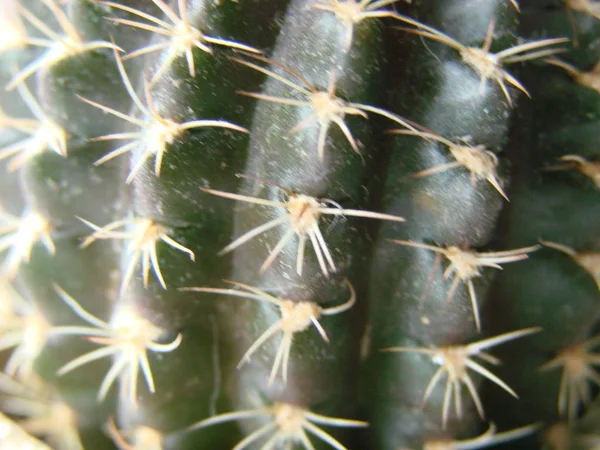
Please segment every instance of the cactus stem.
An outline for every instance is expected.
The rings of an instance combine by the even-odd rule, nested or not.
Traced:
[[[457,417],[462,418],[461,383],[466,386],[481,418],[484,419],[484,412],[481,400],[467,369],[473,370],[494,383],[516,398],[518,398],[517,394],[504,382],[478,362],[473,360],[472,357],[479,357],[484,361],[497,366],[501,360],[481,350],[483,350],[540,331],[539,326],[510,332],[462,346],[444,346],[436,348],[410,347],[394,347],[386,348],[379,350],[386,352],[407,352],[428,355],[434,363],[439,366],[430,381],[425,390],[423,401],[424,405],[445,373],[447,380],[442,408],[442,424],[444,429],[446,428],[450,406],[454,395],[455,410]]]
[[[277,402],[270,406],[256,409],[226,413],[212,417],[196,423],[189,427],[190,431],[229,421],[260,417],[268,418],[269,422],[250,434],[237,444],[233,450],[242,450],[262,438],[272,434],[268,440],[261,448],[270,449],[281,443],[291,446],[295,443],[300,443],[305,450],[315,450],[307,434],[311,434],[338,450],[346,450],[345,446],[316,425],[325,425],[341,427],[364,427],[369,426],[367,422],[325,416],[313,413],[308,410],[289,403]]]
[[[151,80],[151,85],[155,84],[164,74],[176,57],[185,54],[190,76],[195,77],[195,70],[193,52],[194,47],[198,48],[203,51],[212,54],[211,44],[223,46],[255,53],[261,53],[260,51],[250,46],[229,40],[208,36],[190,24],[187,12],[187,0],[177,0],[179,15],[162,0],[151,0],[171,20],[172,25],[142,11],[115,2],[105,1],[99,1],[99,3],[131,13],[149,21],[155,25],[146,23],[117,18],[108,18],[114,22],[131,26],[169,37],[171,41],[146,46],[126,55],[123,59],[128,59],[161,50],[168,49],[166,58]]]
[[[0,210],[0,252],[10,249],[0,271],[0,272],[12,279],[16,276],[18,270],[21,264],[29,262],[32,248],[38,241],[42,242],[50,254],[54,255],[56,249],[50,233],[52,226],[48,220],[41,215],[30,208],[26,208],[22,216],[19,218]]]
[[[322,316],[335,315],[346,311],[352,307],[356,300],[355,290],[349,281],[344,279],[350,291],[350,298],[343,304],[335,307],[323,308],[311,301],[298,301],[274,297],[254,287],[239,282],[225,281],[234,286],[234,289],[227,289],[196,287],[181,288],[180,290],[197,292],[212,293],[248,298],[273,304],[280,308],[281,319],[272,324],[251,346],[243,356],[238,365],[238,369],[250,360],[251,356],[269,339],[277,333],[282,332],[283,336],[278,349],[269,379],[269,385],[272,384],[281,366],[283,382],[287,383],[288,364],[294,333],[303,332],[313,324],[323,339],[328,343],[329,339],[324,329],[318,320]]]
[[[253,238],[271,229],[280,225],[288,224],[289,228],[271,252],[258,272],[264,273],[295,234],[299,237],[297,256],[297,274],[302,274],[305,247],[307,236],[309,237],[323,274],[328,278],[329,274],[328,264],[334,273],[336,268],[333,258],[318,225],[319,218],[323,215],[343,216],[343,215],[401,222],[406,221],[402,217],[374,212],[342,208],[337,205],[333,208],[327,206],[332,201],[324,200],[319,200],[313,197],[295,193],[284,190],[288,196],[288,200],[284,202],[263,199],[204,188],[200,188],[205,192],[223,197],[265,206],[285,208],[288,213],[252,229],[236,239],[222,250],[220,254],[225,254],[244,244]]]
[[[450,47],[459,52],[464,63],[472,68],[480,77],[480,96],[484,93],[488,80],[494,80],[501,89],[510,106],[514,106],[506,82],[521,91],[529,97],[528,91],[517,79],[504,69],[503,65],[547,57],[563,51],[559,48],[544,48],[568,42],[569,38],[556,38],[540,40],[514,46],[496,53],[490,51],[494,34],[495,20],[491,19],[482,47],[468,47],[445,34],[433,28],[405,16],[396,16],[401,20],[419,29],[412,29],[402,28],[404,31],[432,39]]]
[[[319,160],[323,161],[325,143],[328,131],[332,123],[336,124],[342,131],[348,142],[356,153],[360,154],[358,145],[344,119],[346,115],[357,115],[369,119],[366,111],[375,113],[395,121],[408,128],[414,130],[413,126],[407,120],[380,108],[346,101],[336,96],[336,76],[335,71],[330,72],[327,90],[321,91],[311,84],[300,74],[287,66],[267,58],[255,55],[249,55],[256,59],[273,65],[284,70],[303,84],[299,84],[256,64],[237,58],[229,58],[239,63],[265,74],[270,77],[285,84],[306,98],[306,100],[300,100],[242,91],[237,92],[243,95],[271,102],[300,107],[309,107],[312,111],[309,115],[289,131],[286,135],[292,135],[306,128],[315,121],[319,123],[319,132],[317,150]]]
[[[167,289],[161,270],[156,246],[159,240],[174,248],[187,254],[191,261],[195,260],[194,252],[168,236],[166,228],[151,219],[140,218],[115,221],[101,228],[90,222],[80,218],[85,223],[95,231],[82,242],[81,247],[85,248],[98,239],[122,239],[130,241],[126,251],[129,256],[127,260],[125,273],[122,280],[120,292],[123,294],[132,277],[136,266],[141,258],[144,287],[148,287],[150,268],[154,271],[156,277],[163,289]],[[131,231],[115,231],[119,229],[130,225],[134,226]]]
[[[96,167],[118,156],[136,149],[141,149],[141,155],[135,163],[126,180],[127,184],[131,183],[148,158],[155,156],[154,172],[157,177],[160,175],[164,154],[167,150],[167,145],[174,143],[184,132],[195,128],[206,127],[218,127],[230,129],[247,133],[247,129],[223,120],[198,120],[180,123],[162,117],[158,112],[153,101],[148,80],[145,77],[144,84],[145,96],[147,105],[144,105],[135,92],[123,65],[122,60],[115,49],[114,53],[120,74],[130,96],[138,108],[144,114],[144,119],[138,119],[131,115],[125,114],[82,97],[77,96],[83,101],[99,109],[140,127],[140,132],[115,133],[94,138],[91,141],[120,140],[129,140],[132,141],[110,152],[95,162]]]
[[[497,156],[483,145],[465,145],[457,144],[437,134],[419,131],[399,130],[390,130],[389,133],[396,134],[418,136],[427,140],[432,139],[448,146],[451,154],[456,161],[451,163],[445,164],[421,171],[411,175],[415,178],[421,178],[459,167],[463,167],[471,173],[471,179],[472,185],[474,188],[478,180],[487,180],[505,200],[510,201],[502,188],[497,173],[498,160]]]
[[[56,292],[77,316],[89,323],[93,327],[77,326],[63,326],[53,328],[52,333],[58,335],[84,335],[92,342],[101,344],[103,347],[78,357],[61,367],[57,374],[61,376],[85,364],[107,356],[112,356],[116,357],[110,369],[103,380],[98,393],[98,401],[104,400],[111,386],[118,377],[121,381],[120,397],[123,402],[128,401],[130,405],[137,406],[137,378],[141,367],[148,388],[151,393],[155,392],[154,382],[146,350],[163,353],[173,351],[181,344],[182,337],[180,333],[171,343],[163,344],[157,342],[166,332],[138,315],[131,306],[121,306],[117,311],[109,324],[95,317],[86,311],[58,285],[54,285]]]
[[[546,363],[539,368],[540,371],[547,371],[563,366],[563,371],[560,384],[558,399],[558,410],[560,415],[568,417],[569,422],[573,421],[577,413],[577,409],[581,403],[586,404],[591,400],[591,394],[588,382],[591,382],[600,387],[600,375],[591,367],[600,364],[600,354],[591,353],[589,351],[600,344],[600,335],[583,342],[573,345],[560,351],[555,358]]]
[[[528,253],[535,251],[539,249],[538,245],[534,246],[499,252],[478,253],[468,249],[464,250],[456,246],[450,246],[443,248],[405,240],[394,240],[390,239],[390,241],[397,244],[430,250],[446,257],[450,263],[443,273],[443,280],[453,279],[445,301],[447,302],[451,300],[460,282],[466,283],[468,288],[474,316],[475,323],[478,331],[481,331],[479,312],[474,286],[472,280],[477,277],[482,276],[479,267],[490,267],[502,270],[500,264],[520,261],[528,258]],[[435,264],[432,270],[435,271]]]
[[[54,0],[46,0],[45,3],[47,7],[51,9],[52,13],[62,29],[64,36],[61,36],[53,31],[49,27],[23,7],[18,4],[17,5],[22,15],[41,33],[45,35],[48,39],[35,39],[27,38],[26,43],[31,45],[38,46],[47,47],[47,51],[41,56],[30,63],[12,78],[6,87],[7,90],[12,90],[40,69],[46,69],[69,57],[95,50],[102,49],[107,49],[122,50],[113,43],[102,41],[96,41],[84,42],[75,27],[69,20],[63,11],[59,8]]]

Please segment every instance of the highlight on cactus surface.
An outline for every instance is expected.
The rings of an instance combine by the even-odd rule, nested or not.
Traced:
[[[418,136],[428,140],[433,140],[442,143],[448,147],[452,156],[457,161],[444,164],[420,171],[412,175],[415,178],[421,178],[452,169],[462,167],[469,171],[471,175],[471,183],[474,188],[478,180],[487,180],[501,196],[510,201],[504,191],[498,178],[497,169],[499,163],[497,156],[483,145],[457,144],[437,134],[420,131],[400,130],[390,130],[391,134]]]
[[[325,330],[318,320],[323,316],[329,316],[342,313],[350,309],[356,303],[356,293],[351,283],[346,279],[344,280],[350,292],[350,298],[344,303],[335,307],[323,308],[313,301],[297,300],[276,297],[254,287],[241,283],[224,280],[228,283],[234,285],[233,289],[226,289],[203,287],[195,287],[181,288],[181,290],[188,291],[220,294],[252,299],[273,304],[279,307],[281,315],[281,319],[275,322],[261,335],[257,339],[246,352],[239,363],[238,368],[250,361],[251,356],[268,340],[280,331],[283,335],[278,348],[269,379],[269,385],[272,384],[281,368],[283,383],[287,383],[289,361],[294,334],[305,331],[313,324],[325,342],[330,342]]]
[[[302,275],[305,248],[307,239],[310,239],[320,267],[325,276],[329,276],[329,270],[336,272],[336,267],[330,251],[319,227],[319,220],[322,215],[347,216],[360,217],[400,222],[405,222],[404,218],[388,214],[352,209],[343,209],[330,200],[320,200],[310,196],[295,193],[282,186],[275,185],[289,197],[286,202],[269,200],[205,188],[200,188],[206,192],[223,197],[270,207],[284,208],[287,213],[262,225],[252,229],[236,239],[222,250],[220,254],[228,253],[257,236],[278,226],[287,225],[288,229],[280,240],[272,250],[258,272],[264,273],[296,234],[299,240],[298,245],[296,270],[298,275]],[[327,207],[331,203],[335,207]]]
[[[460,282],[467,284],[475,322],[478,331],[481,331],[479,308],[477,302],[473,279],[481,276],[480,267],[489,267],[498,269],[502,269],[501,264],[512,262],[520,261],[528,258],[528,254],[539,249],[539,246],[526,247],[507,251],[480,253],[467,249],[462,249],[456,246],[439,247],[411,241],[390,239],[390,241],[397,244],[430,250],[445,257],[450,263],[445,270],[443,274],[443,280],[453,279],[452,280],[445,302],[449,302],[453,297]],[[432,271],[433,274],[440,259],[436,258]]]
[[[56,251],[54,243],[51,236],[52,226],[50,222],[40,214],[30,208],[26,208],[21,217],[16,217],[0,209],[0,253],[9,250],[0,269],[0,273],[7,276],[11,279],[15,277],[21,264],[29,262],[33,246],[39,241],[44,245],[49,253],[53,255]]]
[[[347,450],[345,446],[319,427],[322,426],[347,427],[367,427],[369,423],[362,421],[345,419],[320,415],[294,404],[283,402],[276,402],[271,405],[251,410],[238,411],[217,415],[194,424],[189,427],[191,431],[230,421],[259,418],[263,418],[267,423],[247,436],[235,446],[236,450],[246,449],[254,443],[264,438],[268,438],[261,448],[266,449],[273,449],[279,444],[284,444],[284,448],[293,448],[294,444],[298,443],[306,450],[314,450],[309,435],[316,437],[337,450]]]
[[[162,353],[174,351],[181,344],[182,337],[181,333],[172,341],[165,344],[157,342],[167,333],[145,319],[139,316],[131,306],[127,305],[118,306],[110,322],[105,322],[95,317],[82,308],[73,298],[57,285],[54,285],[56,292],[77,316],[92,326],[63,326],[54,328],[52,333],[62,335],[83,335],[90,341],[101,345],[102,347],[78,357],[61,367],[58,372],[59,377],[77,368],[95,360],[110,356],[115,358],[110,369],[102,381],[98,393],[98,401],[103,401],[114,382],[119,379],[121,384],[120,389],[120,398],[123,403],[127,402],[134,407],[137,403],[137,391],[138,375],[141,368],[149,391],[155,393],[155,387],[147,351]]]
[[[558,397],[558,411],[561,416],[566,416],[570,422],[574,420],[581,404],[589,404],[592,397],[590,383],[600,386],[600,376],[592,366],[600,365],[600,354],[589,352],[600,344],[600,335],[586,341],[572,345],[558,352],[557,356],[540,367],[539,371],[547,371],[563,367]]]
[[[124,273],[122,279],[120,291],[122,295],[130,281],[134,271],[141,259],[142,265],[142,272],[144,287],[148,287],[150,269],[152,269],[156,277],[163,289],[167,289],[166,283],[162,274],[156,246],[161,241],[174,248],[188,255],[191,261],[195,261],[195,253],[168,236],[166,227],[162,226],[152,219],[134,218],[115,221],[103,227],[99,227],[88,221],[80,219],[94,230],[94,233],[87,237],[81,244],[82,249],[87,247],[97,240],[106,239],[121,239],[129,241],[126,250],[128,256]]]
[[[46,151],[51,151],[63,157],[67,157],[67,132],[59,125],[48,117],[33,96],[25,83],[21,83],[17,87],[24,101],[37,120],[4,118],[4,125],[18,130],[30,135],[30,137],[14,143],[0,149],[0,161],[6,158],[13,157],[7,166],[9,171],[14,171],[22,167],[37,156]]]
[[[481,48],[466,46],[447,35],[429,26],[408,17],[398,15],[399,19],[418,28],[414,29],[403,28],[404,31],[432,39],[450,47],[459,52],[463,62],[474,70],[480,77],[480,95],[483,95],[487,82],[491,80],[497,83],[509,104],[513,107],[513,101],[506,83],[515,87],[529,97],[530,95],[526,88],[512,75],[505,69],[504,65],[538,59],[553,55],[565,50],[558,48],[548,48],[556,45],[568,42],[568,38],[555,38],[540,40],[514,46],[496,53],[490,51],[494,36],[495,20],[490,21],[484,42]]]
[[[506,333],[465,345],[456,345],[433,348],[411,347],[391,347],[380,350],[386,352],[405,352],[422,354],[430,357],[433,363],[439,366],[426,388],[423,399],[424,405],[444,375],[447,377],[442,408],[442,425],[446,429],[451,403],[454,396],[455,413],[458,418],[462,418],[463,414],[461,386],[465,384],[480,416],[484,420],[484,409],[476,387],[469,373],[469,368],[497,385],[516,398],[518,398],[517,394],[503,381],[486,368],[479,362],[473,359],[477,357],[490,364],[499,365],[501,361],[483,350],[541,331],[540,327],[534,327]]]
[[[163,158],[168,146],[174,143],[185,132],[192,129],[203,127],[218,127],[230,129],[247,133],[247,129],[223,120],[197,120],[180,123],[168,118],[164,118],[158,113],[152,98],[149,82],[145,79],[144,88],[146,106],[138,97],[125,70],[122,60],[115,49],[114,54],[122,80],[130,96],[143,118],[137,118],[131,114],[125,114],[82,97],[80,99],[93,106],[139,127],[141,131],[131,132],[115,133],[98,137],[91,139],[92,141],[125,140],[129,142],[108,153],[94,164],[100,165],[120,155],[137,150],[139,153],[127,178],[126,183],[131,183],[136,175],[150,157],[154,156],[154,172],[156,176],[160,176]]]
[[[217,45],[250,52],[260,53],[260,51],[250,46],[230,40],[209,36],[190,24],[187,0],[177,0],[177,7],[179,14],[163,0],[151,0],[159,8],[172,23],[160,19],[137,9],[115,2],[95,0],[105,5],[125,11],[148,21],[142,22],[119,18],[108,18],[112,21],[145,30],[167,38],[168,40],[154,44],[150,44],[128,54],[123,59],[133,58],[157,51],[167,50],[165,60],[152,77],[150,85],[155,84],[163,75],[177,57],[185,55],[190,76],[195,77],[195,65],[193,52],[195,48],[211,54],[213,53],[211,45]]]
[[[7,90],[11,90],[41,69],[47,69],[55,65],[64,59],[94,50],[107,49],[122,50],[113,43],[104,41],[84,41],[76,28],[71,22],[63,10],[56,4],[55,0],[44,0],[43,2],[50,10],[61,28],[63,35],[52,30],[41,20],[36,17],[17,1],[16,5],[21,15],[34,27],[47,38],[46,39],[32,38],[25,38],[25,44],[47,48],[46,52],[28,64],[11,79],[6,88]]]
[[[319,160],[323,160],[327,134],[332,124],[336,124],[341,130],[354,151],[360,154],[358,144],[353,136],[351,131],[345,121],[345,115],[357,115],[367,119],[368,112],[380,115],[398,123],[414,131],[414,126],[405,119],[397,115],[377,107],[346,101],[336,96],[336,75],[335,71],[330,72],[327,90],[320,90],[312,84],[304,77],[294,70],[273,60],[257,55],[247,55],[263,62],[270,64],[292,76],[295,80],[291,80],[270,70],[248,61],[237,58],[230,59],[258,71],[286,85],[306,99],[300,100],[296,98],[279,97],[258,93],[239,91],[240,94],[266,101],[299,107],[308,107],[312,109],[311,113],[297,125],[287,132],[288,135],[298,133],[316,121],[319,126],[317,149]]]

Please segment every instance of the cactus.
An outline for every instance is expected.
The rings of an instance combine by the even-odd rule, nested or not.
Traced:
[[[435,450],[496,448],[585,449],[598,445],[600,270],[599,56],[600,6],[594,0],[215,0],[0,0],[0,171],[0,357],[0,448],[160,450],[175,449],[388,449]]]

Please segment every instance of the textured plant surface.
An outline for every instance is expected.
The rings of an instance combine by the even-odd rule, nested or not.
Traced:
[[[580,450],[600,447],[599,365],[600,349],[600,1],[579,0],[0,0],[0,321],[0,448],[157,450],[162,449],[357,449],[460,450],[486,448]]]

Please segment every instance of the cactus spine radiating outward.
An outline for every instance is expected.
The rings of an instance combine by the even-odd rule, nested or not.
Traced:
[[[0,416],[0,448],[157,450],[216,449],[458,450],[503,446],[507,448],[588,449],[598,444],[598,339],[600,311],[599,18],[598,1],[545,0],[145,0],[0,0],[0,199]]]

